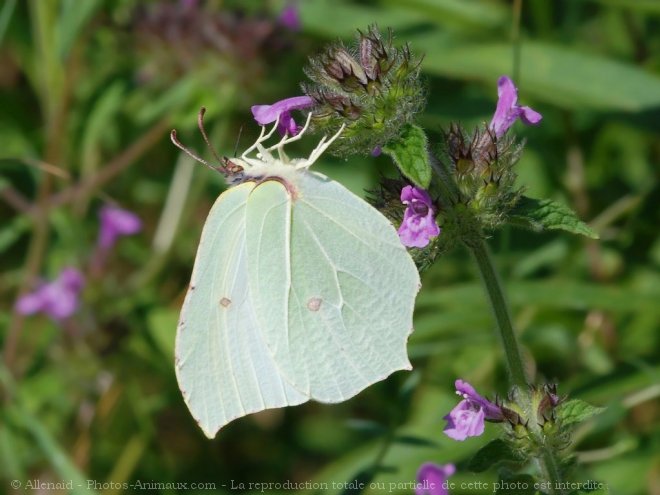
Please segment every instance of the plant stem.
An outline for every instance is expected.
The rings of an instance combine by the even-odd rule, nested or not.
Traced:
[[[523,393],[527,390],[528,384],[521,355],[511,321],[509,312],[502,287],[492,261],[487,245],[482,238],[466,244],[476,261],[490,302],[497,325],[498,331],[504,351],[509,373],[512,383],[520,388]]]
[[[520,67],[521,49],[520,28],[523,4],[523,0],[514,0],[513,7],[513,12],[512,35],[511,33],[513,52],[513,59],[512,76],[514,81],[520,86]]]
[[[483,238],[466,244],[473,255],[479,268],[497,324],[499,334],[504,351],[511,382],[518,387],[525,400],[530,401],[528,383],[522,358],[512,325],[509,312],[502,287],[487,246]],[[562,494],[560,473],[557,461],[551,449],[547,445],[542,445],[539,457],[546,478],[550,483],[550,492]],[[539,431],[539,442],[543,444],[543,434]]]
[[[542,456],[541,461],[546,478],[550,483],[550,493],[563,495],[565,491],[562,487],[561,478],[558,463],[551,449],[544,445],[542,449]]]

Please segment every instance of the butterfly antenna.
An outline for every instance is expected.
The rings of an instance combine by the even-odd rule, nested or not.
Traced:
[[[206,111],[206,107],[201,107],[201,108],[198,114],[198,127],[208,148],[210,149],[214,157],[219,163],[223,163],[219,155],[215,149],[211,144],[205,129],[204,123],[203,119]]]
[[[193,159],[205,165],[209,168],[215,171],[219,171],[220,168],[210,164],[205,160],[201,158],[195,154],[187,148],[178,140],[176,130],[173,129],[170,134],[170,139],[174,145]]]
[[[239,131],[235,146],[233,153],[233,156],[236,157],[237,152],[240,141],[242,134],[243,129],[243,125],[240,126]]]

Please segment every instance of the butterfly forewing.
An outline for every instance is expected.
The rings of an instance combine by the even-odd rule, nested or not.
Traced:
[[[189,288],[180,317],[176,345],[176,363],[177,377],[187,405],[207,436],[213,437],[218,429],[237,417],[270,408],[299,404],[309,399],[291,386],[281,375],[265,343],[263,329],[258,325],[252,306],[247,271],[246,221],[247,205],[255,183],[245,183],[224,192],[215,203],[204,226]]]

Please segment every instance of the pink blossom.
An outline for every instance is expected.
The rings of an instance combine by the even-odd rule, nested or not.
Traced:
[[[81,272],[75,268],[69,267],[62,270],[56,279],[48,283],[42,283],[33,291],[24,295],[17,301],[16,310],[19,314],[30,315],[41,312],[46,314],[55,320],[63,320],[69,317],[75,313],[79,304],[79,296],[84,284],[84,278]]]
[[[490,123],[489,127],[495,134],[497,138],[503,136],[519,117],[526,125],[534,125],[539,123],[542,119],[542,115],[529,107],[517,105],[518,96],[516,87],[511,79],[506,76],[501,76],[498,81],[498,101],[495,113]]]
[[[288,134],[292,136],[297,134],[300,130],[291,115],[292,111],[308,108],[314,105],[314,100],[307,96],[298,96],[281,100],[271,105],[255,105],[250,108],[254,118],[261,126],[274,122],[278,120],[278,132],[282,135]]]
[[[296,5],[292,4],[287,4],[281,12],[278,18],[279,23],[286,28],[292,31],[299,31],[301,27],[301,23],[299,11]]]
[[[443,432],[451,438],[458,441],[462,441],[469,437],[479,436],[484,432],[485,420],[494,421],[502,421],[504,418],[500,407],[479,395],[469,383],[459,379],[455,381],[456,392],[464,399],[455,406],[445,418],[448,422]]]
[[[440,235],[440,229],[435,219],[435,211],[431,197],[425,190],[410,185],[404,187],[401,192],[401,201],[406,206],[403,221],[398,230],[399,237],[405,246],[421,248],[427,246],[431,238]]]
[[[101,208],[99,215],[100,219],[100,228],[98,240],[98,246],[106,252],[113,247],[119,237],[139,233],[142,227],[142,223],[139,217],[130,211],[111,206],[105,206]]]
[[[415,495],[448,495],[448,486],[447,479],[455,473],[455,466],[452,464],[440,465],[433,463],[424,463],[419,469],[417,475],[417,485],[415,488]]]

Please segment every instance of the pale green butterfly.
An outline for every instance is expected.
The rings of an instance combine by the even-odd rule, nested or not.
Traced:
[[[212,439],[220,428],[237,418],[263,410],[301,404],[311,399],[329,404],[344,401],[397,370],[411,369],[405,348],[412,329],[413,304],[420,285],[418,271],[390,222],[376,209],[338,183],[308,169],[342,132],[327,140],[325,136],[307,159],[288,159],[282,147],[301,138],[310,124],[309,117],[305,126],[295,137],[286,137],[271,147],[264,146],[278,125],[267,134],[264,126],[257,141],[238,158],[224,161],[223,167],[210,167],[224,172],[232,186],[220,195],[213,206],[204,225],[189,288],[181,311],[176,340],[176,375],[186,404],[206,435]],[[172,142],[195,158],[210,166],[180,145],[173,130]],[[209,144],[202,122],[203,109],[199,121],[203,136]]]

